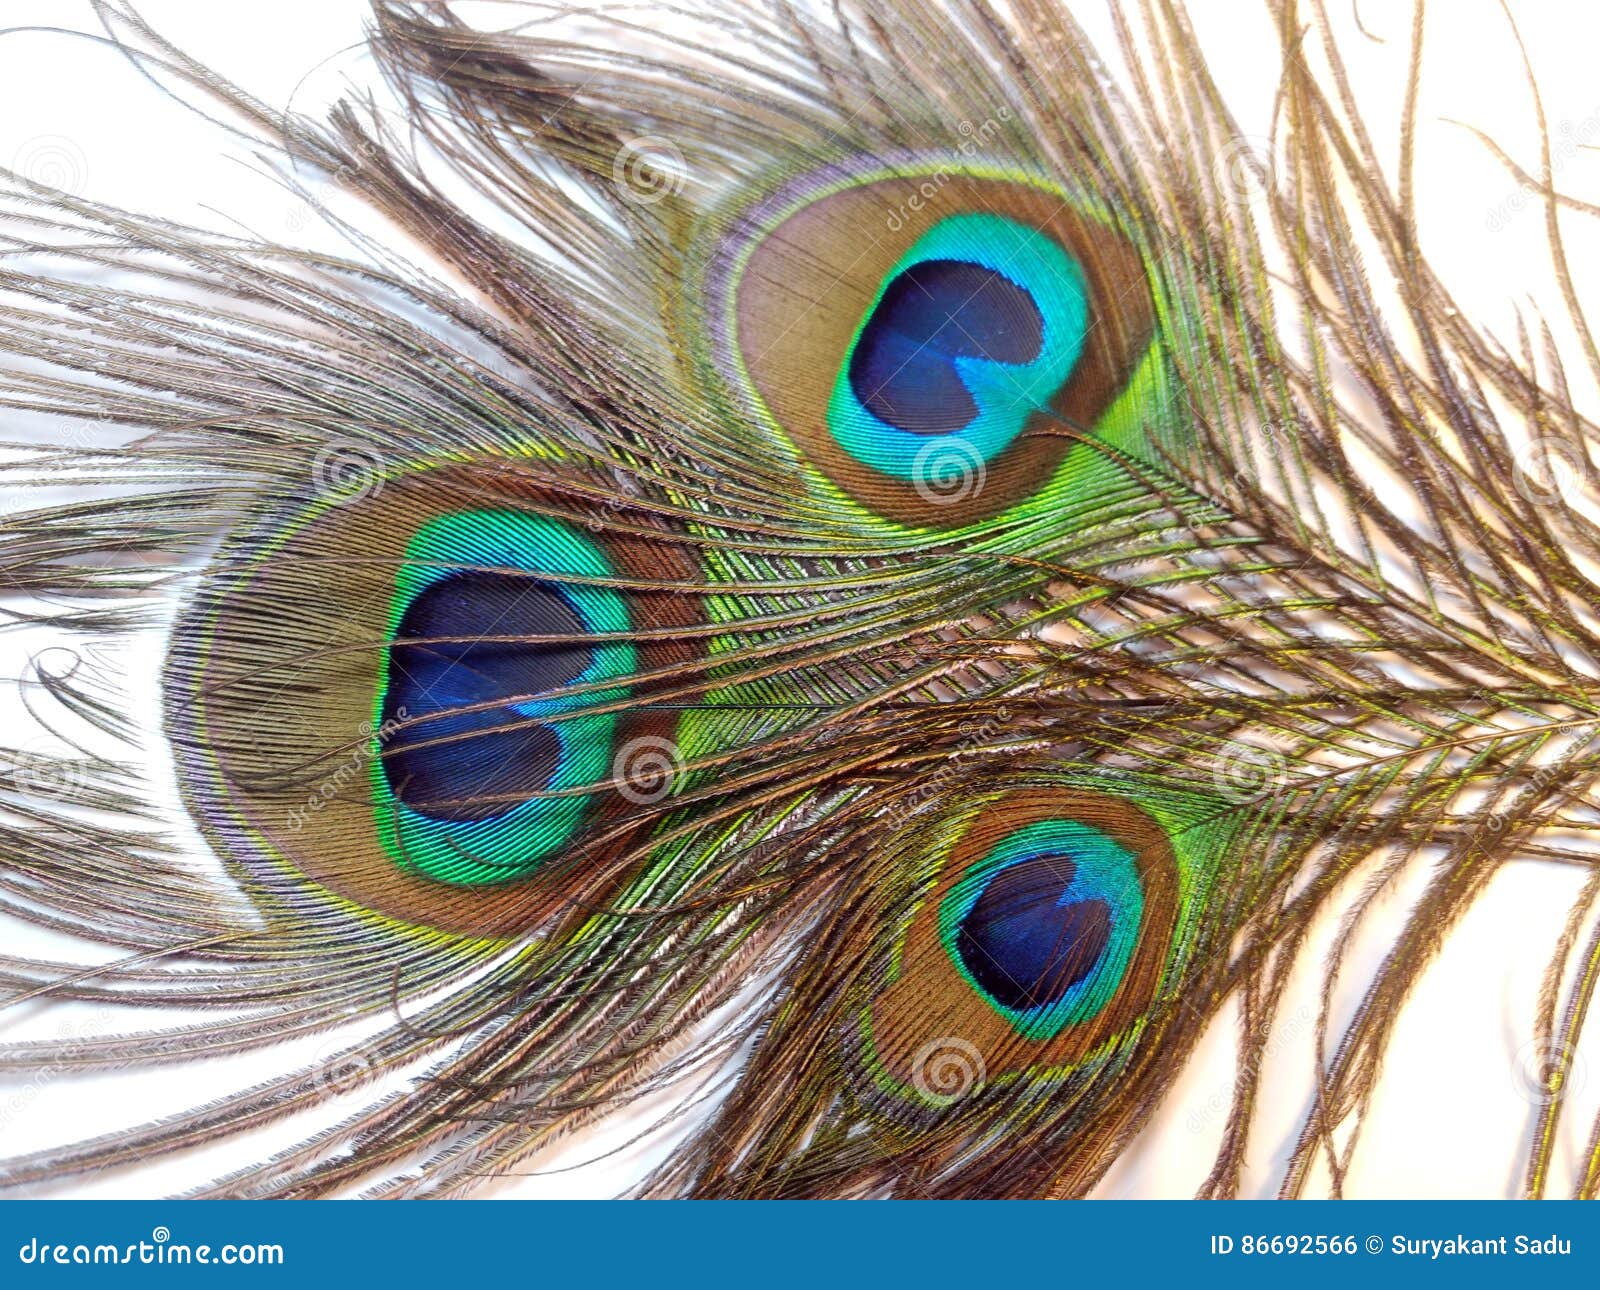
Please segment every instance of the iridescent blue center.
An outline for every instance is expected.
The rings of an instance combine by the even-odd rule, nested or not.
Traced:
[[[945,434],[965,427],[979,415],[979,408],[954,360],[965,358],[1017,365],[1032,362],[1040,354],[1045,320],[1027,290],[985,265],[936,258],[911,265],[889,283],[857,341],[849,363],[850,384],[861,404],[884,423],[917,435]]]
[[[1136,857],[1121,843],[1100,828],[1072,819],[1045,819],[1008,833],[965,871],[942,900],[939,915],[941,941],[962,975],[1024,1038],[1046,1038],[1095,1017],[1114,995],[1132,960],[1144,916],[1144,893]]]
[[[840,447],[863,466],[914,485],[930,483],[940,470],[934,463],[964,463],[971,471],[1005,451],[1024,431],[1031,417],[1050,408],[1070,377],[1086,342],[1089,323],[1088,286],[1081,267],[1058,242],[1041,230],[989,213],[949,215],[928,229],[886,273],[862,317],[836,374],[826,413],[829,430]]]
[[[483,821],[506,813],[549,783],[561,755],[561,741],[552,727],[536,723],[516,705],[576,681],[590,665],[594,652],[583,643],[586,628],[575,609],[556,589],[531,577],[495,572],[466,572],[427,585],[404,610],[390,651],[381,718],[396,724],[383,766],[393,792],[407,806],[438,820]],[[561,644],[524,643],[503,637],[566,637]]]
[[[599,584],[615,575],[605,552],[575,527],[535,514],[505,509],[444,513],[421,527],[407,545],[390,608],[388,656],[375,688],[372,781],[378,837],[401,868],[452,883],[477,884],[521,876],[570,842],[589,814],[596,787],[608,778],[618,717],[608,706],[626,697],[636,661],[627,603],[615,589]]]
[[[1088,976],[1103,955],[1110,939],[1111,915],[1110,905],[1101,898],[1077,899],[1074,895],[1075,864],[1067,856],[1040,855],[999,871],[987,884],[960,926],[956,949],[972,977],[993,1000],[1010,1009],[1025,1010],[1057,1002]]]

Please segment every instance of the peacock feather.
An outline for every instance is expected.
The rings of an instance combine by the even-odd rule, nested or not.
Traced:
[[[7,616],[104,651],[162,632],[159,729],[131,717],[114,668],[40,668],[28,686],[77,731],[68,753],[0,780],[0,909],[97,952],[0,958],[7,1007],[96,1005],[117,1021],[0,1050],[7,1073],[81,1076],[321,1043],[310,1060],[187,1109],[5,1159],[0,1184],[25,1191],[292,1124],[278,1147],[195,1188],[202,1195],[459,1195],[506,1175],[619,1109],[685,1123],[644,1196],[1084,1196],[1128,1148],[1210,1026],[1237,1015],[1238,1073],[1206,1195],[1237,1195],[1290,974],[1311,960],[1322,981],[1315,1078],[1280,1186],[1341,1191],[1400,1009],[1449,931],[1509,861],[1532,856],[1585,875],[1538,1000],[1539,1098],[1524,1189],[1600,1189],[1600,1122],[1571,1181],[1552,1178],[1552,1150],[1598,959],[1589,793],[1600,768],[1599,530],[1580,506],[1530,504],[1528,481],[1555,458],[1587,465],[1597,431],[1579,405],[1600,364],[1566,261],[1548,143],[1535,188],[1584,367],[1568,373],[1545,327],[1502,346],[1464,318],[1417,248],[1410,170],[1424,13],[1416,10],[1398,175],[1386,179],[1320,3],[1277,0],[1279,134],[1249,193],[1223,166],[1239,138],[1180,7],[1114,11],[1116,78],[1060,0],[839,0],[826,10],[702,0],[670,24],[533,3],[513,27],[485,33],[432,4],[375,0],[369,46],[404,111],[400,124],[352,99],[324,122],[279,113],[219,80],[123,7],[101,6],[109,30],[141,67],[228,110],[291,177],[330,175],[394,233],[332,258],[117,211],[13,177],[0,282],[6,406],[61,427],[56,443],[13,453],[10,484],[75,490],[0,520]],[[1334,990],[1366,911],[1421,866],[1420,891],[1353,1013],[1335,1016]],[[1313,929],[1338,907],[1340,932],[1312,954]],[[174,776],[184,819],[151,805]]]

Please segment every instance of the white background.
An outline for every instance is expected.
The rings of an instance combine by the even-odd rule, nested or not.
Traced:
[[[1360,1196],[1499,1196],[1515,1192],[1533,1110],[1518,1078],[1518,1050],[1528,1037],[1541,970],[1581,875],[1529,862],[1508,866],[1461,925],[1405,1010],[1346,1190]],[[243,143],[161,92],[115,49],[39,27],[99,30],[87,3],[9,0],[0,17],[14,29],[0,36],[0,164],[88,197],[198,225],[333,251],[341,244]],[[1470,318],[1510,339],[1517,309],[1560,309],[1542,251],[1543,213],[1454,119],[1485,128],[1530,170],[1537,159],[1530,101],[1506,17],[1491,0],[1458,0],[1431,13],[1416,160],[1422,245]],[[217,2],[149,0],[142,12],[182,48],[270,104],[314,112],[349,85],[375,85],[375,71],[361,47],[364,11],[355,0]],[[66,1140],[197,1103],[253,1081],[285,1057],[208,1063],[201,1067],[22,1090],[21,1113],[0,1114],[0,1155]],[[1600,92],[1592,71],[1600,39],[1600,6],[1576,1],[1511,5],[1534,62],[1555,142],[1558,187],[1600,203],[1600,153],[1576,142],[1600,143]],[[1101,1195],[1189,1195],[1208,1170],[1233,1085],[1231,1010],[1212,1030],[1139,1144],[1101,1188]],[[1255,5],[1217,1],[1191,5],[1204,48],[1245,129],[1266,135],[1277,63],[1276,38]],[[1253,1141],[1245,1194],[1270,1194],[1308,1096],[1317,974],[1307,971],[1266,1071],[1267,1105]],[[1410,8],[1368,1],[1360,18],[1381,43],[1358,37],[1346,9],[1334,14],[1371,131],[1391,158],[1404,82]],[[638,1151],[571,1169],[621,1142],[632,1126],[616,1126],[538,1165],[563,1169],[502,1188],[518,1195],[612,1195],[641,1168]],[[171,1191],[264,1148],[258,1141],[72,1189],[100,1196]],[[1572,1159],[1600,1100],[1600,1047],[1588,1045],[1558,1162]],[[1600,249],[1588,220],[1567,219],[1579,292],[1600,303]],[[1389,898],[1361,941],[1371,963],[1418,889],[1420,871]],[[0,1013],[0,1043],[21,1036],[39,1017]],[[2,953],[38,950],[24,930],[0,929]],[[149,712],[157,642],[152,640],[137,702]],[[1095,31],[1110,31],[1098,6],[1073,6]],[[1341,995],[1346,1016],[1362,984],[1354,975]],[[15,641],[0,648],[7,669],[17,666]],[[274,1143],[294,1134],[285,1126],[263,1136]]]

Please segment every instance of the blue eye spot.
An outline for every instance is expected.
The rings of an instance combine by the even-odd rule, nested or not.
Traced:
[[[953,359],[965,357],[1015,365],[1032,362],[1041,353],[1044,320],[1028,291],[987,266],[962,261],[937,259],[912,264],[890,282],[860,335],[848,365],[851,387],[864,407],[885,423],[914,434],[941,434],[961,429],[979,415],[979,408]]]
[[[560,759],[561,741],[552,728],[534,724],[514,704],[572,683],[590,666],[594,652],[581,642],[587,631],[576,610],[553,588],[530,577],[486,571],[451,575],[424,588],[403,613],[390,648],[382,718],[397,723],[383,767],[394,794],[408,806],[437,820],[480,821],[503,815],[549,783]],[[514,636],[570,636],[573,644],[528,644],[491,639]]]
[[[375,753],[369,771],[379,840],[401,868],[443,881],[470,885],[520,877],[565,845],[585,822],[611,764],[617,717],[610,710],[586,711],[627,696],[636,661],[627,603],[617,591],[593,583],[613,575],[606,553],[573,527],[526,511],[484,510],[445,513],[419,528],[396,572],[386,651],[374,693]]]
[[[854,460],[890,478],[916,483],[930,444],[955,439],[960,459],[986,463],[1005,451],[1023,432],[1031,416],[1048,410],[1070,379],[1086,344],[1089,322],[1089,288],[1080,265],[1057,241],[1035,227],[984,212],[949,216],[931,227],[888,271],[860,321],[835,378],[826,413],[828,434]]]
[[[990,997],[1005,1007],[1022,1011],[1058,1002],[1068,991],[1088,977],[1105,952],[1110,939],[1112,909],[1103,898],[1072,899],[1076,865],[1063,855],[1042,855],[1005,868],[991,878],[961,925],[956,948],[969,973]]]
[[[1145,915],[1145,894],[1135,855],[1103,829],[1072,819],[1046,819],[1006,834],[962,874],[940,903],[939,928],[944,948],[969,985],[1026,1039],[1048,1038],[1096,1016],[1116,993],[1132,961]]]

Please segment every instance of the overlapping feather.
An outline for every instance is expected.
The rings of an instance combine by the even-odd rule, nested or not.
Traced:
[[[155,839],[139,773],[102,752],[75,758],[69,784],[19,774],[4,785],[4,909],[115,951],[94,968],[12,958],[0,963],[12,1004],[90,999],[129,1012],[116,1034],[9,1045],[0,1062],[19,1074],[199,1060],[366,1022],[367,1033],[305,1067],[172,1118],[4,1162],[0,1182],[25,1189],[301,1115],[330,1117],[295,1146],[207,1186],[207,1195],[457,1195],[520,1166],[560,1138],[662,1089],[703,1088],[710,1115],[640,1190],[658,1195],[1084,1195],[1106,1173],[1225,1001],[1242,1001],[1238,1086],[1206,1195],[1237,1193],[1275,1013],[1309,930],[1347,881],[1366,882],[1325,971],[1318,1083],[1282,1188],[1299,1195],[1315,1165],[1339,1191],[1400,1005],[1451,926],[1508,858],[1530,855],[1586,868],[1596,754],[1595,528],[1576,510],[1527,502],[1509,425],[1591,461],[1593,435],[1544,336],[1501,350],[1456,311],[1414,244],[1408,144],[1392,188],[1349,93],[1320,7],[1280,4],[1282,132],[1262,203],[1248,204],[1216,168],[1236,135],[1179,9],[1157,4],[1117,24],[1132,79],[1119,91],[1064,8],[1048,0],[932,7],[901,0],[830,11],[705,3],[682,37],[533,6],[522,27],[488,36],[427,5],[378,4],[371,40],[419,143],[350,104],[323,128],[216,89],[291,158],[335,174],[473,284],[474,302],[403,266],[321,260],[121,214],[18,184],[1,287],[7,407],[128,429],[105,448],[32,452],[12,477],[103,491],[11,514],[0,526],[0,565],[20,616],[114,641],[157,617],[174,635],[166,723],[191,804],[220,752],[192,711],[248,731],[296,775],[264,786],[221,775],[217,801],[322,791],[322,767],[386,756],[374,730],[315,720],[326,690],[282,698],[335,647],[368,667],[388,649],[379,615],[334,612],[370,552],[276,541],[311,513],[420,524],[437,504],[436,470],[486,508],[520,508],[594,538],[669,552],[655,574],[605,581],[620,594],[697,607],[663,633],[694,646],[633,677],[618,710],[675,714],[671,791],[628,794],[626,767],[585,787],[610,802],[578,848],[506,886],[429,889],[410,874],[356,880],[320,847],[303,868],[281,838],[223,810],[201,822],[229,880],[198,880],[176,842]],[[708,301],[719,249],[762,198],[820,169],[864,160],[919,177],[982,167],[1050,180],[1126,238],[1157,324],[1160,358],[1113,429],[1056,419],[1072,446],[1050,488],[1003,511],[914,524],[828,476],[720,361]],[[982,1004],[919,999],[930,931],[972,838],[1040,799],[1071,815],[1165,834],[1170,929],[1141,985],[1058,1043],[984,1029]],[[1553,1058],[1525,1185],[1540,1194],[1594,963],[1592,881],[1552,953],[1540,1038]],[[1332,1033],[1328,1005],[1360,913],[1417,862],[1428,883],[1350,1023]],[[425,148],[521,231],[515,239],[462,211],[428,177]],[[107,8],[116,32],[169,74],[210,82],[134,17]],[[45,685],[104,729],[119,706],[75,675]],[[642,138],[672,141],[643,203],[627,181]],[[239,602],[252,631],[207,633],[195,606]],[[143,1031],[139,1008],[193,1007],[193,1024]],[[328,794],[345,808],[366,801],[365,774]],[[1600,1187],[1600,1150],[1591,1150],[1577,1193]],[[1592,376],[1600,364],[1568,284]],[[1545,158],[1553,257],[1563,257]]]

